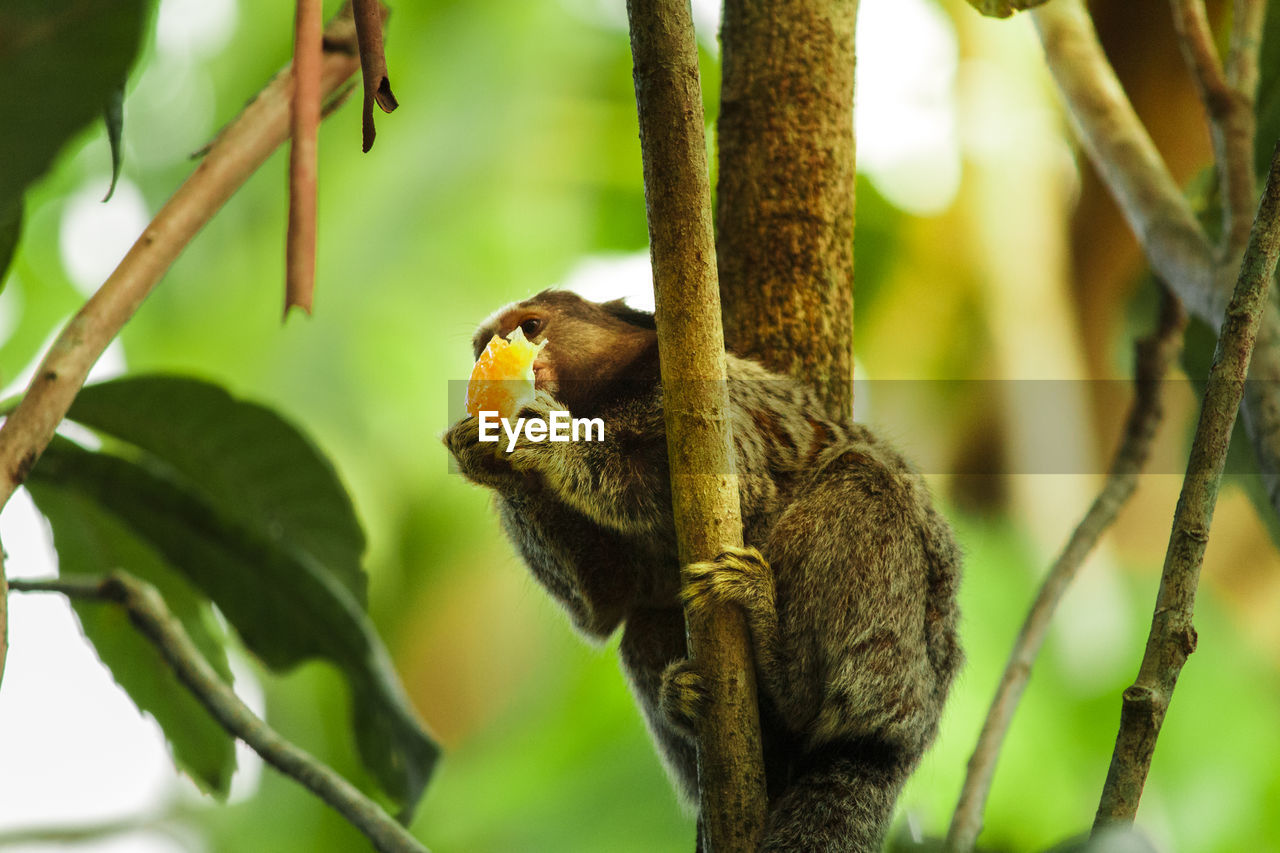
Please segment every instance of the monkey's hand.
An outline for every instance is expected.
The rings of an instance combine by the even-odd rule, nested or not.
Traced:
[[[479,439],[479,420],[473,416],[466,416],[445,433],[442,440],[457,462],[461,473],[473,482],[499,491],[510,492],[515,490],[523,483],[524,476],[513,468],[503,447],[503,441],[482,443]]]
[[[709,696],[702,676],[691,660],[683,659],[671,662],[662,673],[659,694],[659,709],[672,729],[692,741],[696,741],[697,731],[709,705]]]
[[[543,433],[548,438],[535,441],[528,436],[527,423],[530,419],[550,422],[552,413],[565,410],[563,404],[544,391],[539,391],[533,400],[521,408],[518,416],[526,420],[508,460],[512,468],[537,479],[570,508],[611,529],[632,534],[649,534],[656,530],[666,531],[671,526],[671,515],[665,444],[639,447],[628,446],[625,439],[612,432],[599,438],[579,441],[551,441],[549,429]]]
[[[530,440],[527,430],[522,428],[508,459],[510,465],[515,471],[530,472],[545,471],[547,467],[565,447],[565,443],[554,443],[549,440],[551,413],[555,411],[564,411],[565,407],[544,390],[538,390],[533,399],[523,405],[518,412],[518,418],[526,422],[537,420],[547,423],[546,439],[539,441]]]
[[[793,683],[778,620],[774,572],[760,552],[752,547],[727,549],[713,560],[690,564],[683,568],[681,597],[688,612],[695,614],[714,605],[736,606],[744,613],[752,642],[752,649],[761,686],[772,698],[776,707],[796,730],[801,730],[812,714]]]
[[[715,604],[728,604],[740,607],[750,622],[755,616],[772,613],[776,622],[774,575],[771,568],[756,548],[730,548],[710,561],[689,564],[683,568],[681,597],[688,612],[697,612]]]

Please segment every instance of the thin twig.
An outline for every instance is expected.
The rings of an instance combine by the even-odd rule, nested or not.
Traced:
[[[1256,95],[1259,77],[1259,57],[1268,0],[1234,0],[1229,52],[1227,63],[1227,78],[1231,87],[1246,97],[1252,105]]]
[[[1170,0],[1174,23],[1180,46],[1188,65],[1200,96],[1211,118],[1218,119],[1230,108],[1230,90],[1208,21],[1203,0]]]
[[[1230,84],[1217,50],[1202,0],[1170,0],[1178,40],[1207,115],[1215,162],[1222,191],[1223,255],[1234,256],[1243,250],[1249,235],[1249,225],[1254,210],[1256,186],[1253,174],[1253,140],[1255,127],[1251,99],[1242,97]]]
[[[367,153],[373,146],[376,134],[373,107],[375,103],[386,113],[394,111],[399,105],[391,89],[386,64],[383,42],[383,29],[384,11],[380,0],[353,0],[354,10],[364,87],[362,130],[363,135],[362,150]]]
[[[742,545],[742,529],[732,437],[727,416],[728,396],[697,48],[688,0],[627,0],[654,284],[661,377],[679,557],[682,565],[713,559],[727,548]],[[700,812],[710,849],[718,851],[757,851],[764,828],[765,790],[754,671],[744,617],[738,608],[719,607],[687,614],[690,652],[709,690],[710,705],[697,734]]]
[[[57,592],[72,598],[113,603],[124,608],[135,628],[154,645],[176,676],[224,729],[251,747],[264,761],[316,794],[371,840],[376,850],[394,853],[425,853],[426,848],[408,833],[396,820],[329,767],[284,738],[250,710],[213,669],[172,614],[156,589],[124,572],[114,572],[103,579],[66,577],[50,580],[12,580],[12,589],[22,592]]]
[[[1219,173],[1223,188],[1224,256],[1233,261],[1243,250],[1249,238],[1249,226],[1256,201],[1255,155],[1256,121],[1255,105],[1259,74],[1258,65],[1266,7],[1266,0],[1235,0],[1226,71],[1226,81],[1230,98],[1229,109],[1215,132],[1215,150],[1220,148]]]
[[[1152,441],[1163,415],[1162,384],[1165,375],[1180,353],[1187,315],[1173,294],[1163,291],[1159,323],[1153,334],[1135,344],[1135,395],[1106,482],[1046,576],[1014,644],[969,763],[961,794],[946,840],[946,849],[958,853],[972,850],[982,827],[982,816],[1005,737],[1058,604],[1087,557],[1137,487],[1137,479],[1150,454]]]
[[[1197,640],[1192,622],[1195,594],[1232,429],[1243,394],[1248,366],[1280,252],[1280,148],[1277,144],[1261,202],[1219,338],[1176,511],[1147,645],[1136,682],[1125,691],[1119,732],[1094,825],[1094,833],[1114,823],[1131,823],[1135,815],[1160,730],[1180,671]]]
[[[286,294],[284,314],[296,305],[310,315],[315,281],[317,216],[316,206],[318,129],[321,118],[322,21],[320,0],[296,0],[295,34],[293,72],[295,82],[292,105],[289,186],[289,208],[286,253]]]

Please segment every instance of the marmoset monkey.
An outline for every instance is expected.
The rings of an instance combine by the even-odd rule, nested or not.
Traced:
[[[748,623],[757,675],[768,798],[765,851],[877,851],[884,840],[897,796],[935,733],[949,686],[962,658],[956,631],[960,555],[948,525],[933,507],[925,485],[900,457],[858,423],[829,421],[807,388],[730,354],[727,358],[731,424],[736,450],[746,547],[685,569],[690,607],[725,601],[741,608]],[[520,414],[544,419],[552,408],[605,421],[604,442],[550,443],[520,439],[508,454],[506,442],[479,442],[477,417],[463,418],[444,439],[465,477],[496,492],[502,524],[538,581],[565,607],[579,631],[604,640],[622,625],[621,661],[660,753],[685,798],[698,802],[694,730],[706,703],[699,676],[687,657],[654,318],[619,301],[598,304],[552,289],[498,311],[478,329],[473,342],[477,359],[491,338],[521,328],[530,341],[547,343],[533,364],[537,397]]]

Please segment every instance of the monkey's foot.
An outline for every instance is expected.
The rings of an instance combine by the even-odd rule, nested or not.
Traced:
[[[711,561],[689,564],[682,572],[683,582],[681,596],[687,610],[698,611],[712,604],[731,604],[739,606],[748,614],[758,613],[763,609],[772,610],[775,603],[775,590],[772,570],[759,551],[752,547],[728,549]]]
[[[675,660],[667,666],[662,675],[659,696],[659,708],[670,726],[691,740],[695,739],[700,722],[705,715],[709,704],[709,696],[701,674],[689,659]]]

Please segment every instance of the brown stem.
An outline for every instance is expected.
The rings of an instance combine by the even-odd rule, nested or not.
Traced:
[[[1226,85],[1230,96],[1229,109],[1214,131],[1215,149],[1222,148],[1218,158],[1220,179],[1223,185],[1224,255],[1233,261],[1246,246],[1249,235],[1249,225],[1256,202],[1255,143],[1257,129],[1255,107],[1259,74],[1258,65],[1266,7],[1266,0],[1236,0],[1233,6],[1233,16],[1226,72]]]
[[[1187,316],[1177,299],[1166,291],[1163,295],[1158,329],[1135,346],[1135,395],[1106,482],[1046,576],[1014,644],[969,763],[962,791],[946,840],[947,850],[962,853],[972,850],[982,827],[982,815],[1005,737],[1058,604],[1086,558],[1137,487],[1137,478],[1150,455],[1151,445],[1162,416],[1162,380],[1180,352]]]
[[[371,841],[375,849],[389,853],[426,853],[426,848],[393,818],[330,767],[287,740],[251,711],[216,673],[154,588],[124,572],[115,572],[104,578],[61,578],[50,580],[13,580],[13,590],[27,592],[56,592],[84,600],[113,603],[124,608],[136,630],[152,643],[179,680],[224,729],[250,746],[265,762],[301,784],[342,815]]]
[[[1195,593],[1231,434],[1243,394],[1250,359],[1280,252],[1280,148],[1278,144],[1235,288],[1222,326],[1176,511],[1147,645],[1136,682],[1124,692],[1120,728],[1094,826],[1095,833],[1113,823],[1132,823],[1147,776],[1158,735],[1182,666],[1197,642],[1192,621]]]
[[[726,339],[732,351],[759,358],[766,365],[814,388],[832,418],[848,419],[852,405],[854,171],[853,102],[857,0],[786,0],[765,4],[743,0],[725,0],[722,34],[723,74],[718,136],[719,158],[717,242]]]
[[[4,506],[38,459],[86,378],[92,365],[150,292],[190,240],[286,137],[289,129],[292,76],[288,71],[278,74],[217,137],[192,174],[162,208],[105,283],[59,334],[36,372],[19,406],[0,427],[0,507]],[[325,32],[321,87],[326,96],[336,91],[358,68],[354,28],[348,9],[333,18]]]
[[[285,317],[294,305],[311,314],[315,278],[317,217],[316,205],[318,128],[321,118],[322,25],[320,0],[297,0],[293,73],[295,81],[291,120],[291,149],[289,181],[289,209],[286,254],[286,284]]]
[[[1230,46],[1227,64],[1227,76],[1229,84],[1252,103],[1256,96],[1259,77],[1259,56],[1268,0],[1234,0]]]
[[[742,545],[739,495],[727,409],[727,387],[696,42],[687,0],[627,0],[654,280],[662,384],[680,563],[711,560],[728,547]],[[698,753],[701,818],[712,850],[755,851],[758,847],[764,823],[765,793],[754,673],[744,618],[734,607],[687,614],[690,651],[710,689],[710,707],[699,735]]]
[[[1243,97],[1230,85],[1217,51],[1202,0],[1170,0],[1174,24],[1180,45],[1208,118],[1210,133],[1223,199],[1222,209],[1224,254],[1235,255],[1242,251],[1248,239],[1250,222],[1254,208],[1256,188],[1253,173],[1253,151],[1254,123],[1251,99]]]
[[[362,128],[363,138],[362,149],[366,154],[373,146],[376,135],[373,107],[375,103],[388,114],[397,108],[398,103],[391,89],[388,76],[383,43],[383,24],[386,11],[379,0],[353,0],[353,4],[364,88]]]

